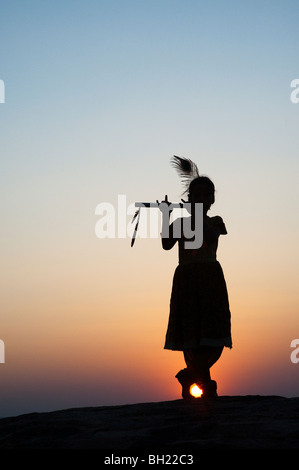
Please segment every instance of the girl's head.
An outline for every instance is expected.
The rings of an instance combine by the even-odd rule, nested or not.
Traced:
[[[213,182],[206,176],[201,176],[198,169],[197,165],[191,160],[183,157],[179,157],[174,155],[171,161],[174,167],[178,173],[186,189],[184,193],[185,195],[188,191],[188,201],[192,203],[203,203],[203,207],[204,213],[207,213],[211,206],[215,201],[215,188]]]
[[[211,206],[215,201],[215,188],[213,183],[208,177],[204,176],[199,176],[192,180],[189,186],[188,201],[192,203],[203,203],[203,207],[205,214],[209,210]]]

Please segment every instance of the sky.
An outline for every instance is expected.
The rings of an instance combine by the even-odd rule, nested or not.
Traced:
[[[0,76],[1,84],[0,109],[1,317],[0,338],[5,349],[5,361],[0,364],[0,417],[76,407],[112,405],[180,399],[180,387],[174,376],[184,366],[183,353],[163,350],[168,319],[172,277],[178,261],[177,250],[163,251],[159,237],[138,237],[132,249],[130,243],[132,209],[136,201],[151,202],[165,198],[177,203],[182,198],[182,186],[170,162],[171,155],[185,156],[196,162],[201,173],[210,176],[216,187],[216,201],[208,215],[221,215],[229,232],[219,240],[218,257],[227,281],[232,319],[233,349],[226,349],[211,371],[220,395],[299,395],[299,363],[291,362],[291,342],[299,337],[298,306],[298,209],[299,103],[291,101],[292,81],[299,78],[298,51],[299,46],[298,1],[172,0],[3,0],[0,9]],[[101,204],[114,208],[109,217],[117,228],[121,216],[123,236],[99,238],[96,230]],[[143,209],[139,226],[147,228],[150,210]]]

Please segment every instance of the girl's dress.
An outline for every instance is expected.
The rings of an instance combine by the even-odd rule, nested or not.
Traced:
[[[197,249],[184,248],[184,236],[179,241],[179,263],[174,273],[170,304],[170,313],[164,349],[183,350],[205,346],[221,346],[232,347],[231,330],[231,317],[226,284],[221,266],[216,258],[218,239],[212,243],[203,242],[201,248]],[[221,217],[205,217],[205,224],[208,229],[217,226],[221,234],[227,234],[226,229]],[[178,219],[172,224],[181,223],[183,219]]]

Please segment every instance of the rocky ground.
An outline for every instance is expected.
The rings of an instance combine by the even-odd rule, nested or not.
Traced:
[[[299,449],[299,398],[287,398],[276,396],[222,396],[215,399],[198,399],[192,403],[181,400],[162,402],[100,407],[76,408],[44,413],[35,413],[0,419],[0,449],[104,449],[112,453],[118,450],[131,451],[135,449],[147,451],[158,450],[176,452],[197,451],[203,449]]]

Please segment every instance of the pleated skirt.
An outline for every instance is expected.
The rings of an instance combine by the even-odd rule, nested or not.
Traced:
[[[231,316],[227,288],[221,265],[218,261],[212,261],[210,262],[201,262],[178,265],[174,273],[171,296],[169,318],[164,348],[172,350],[182,350],[204,346],[221,346],[232,347],[231,328]]]

